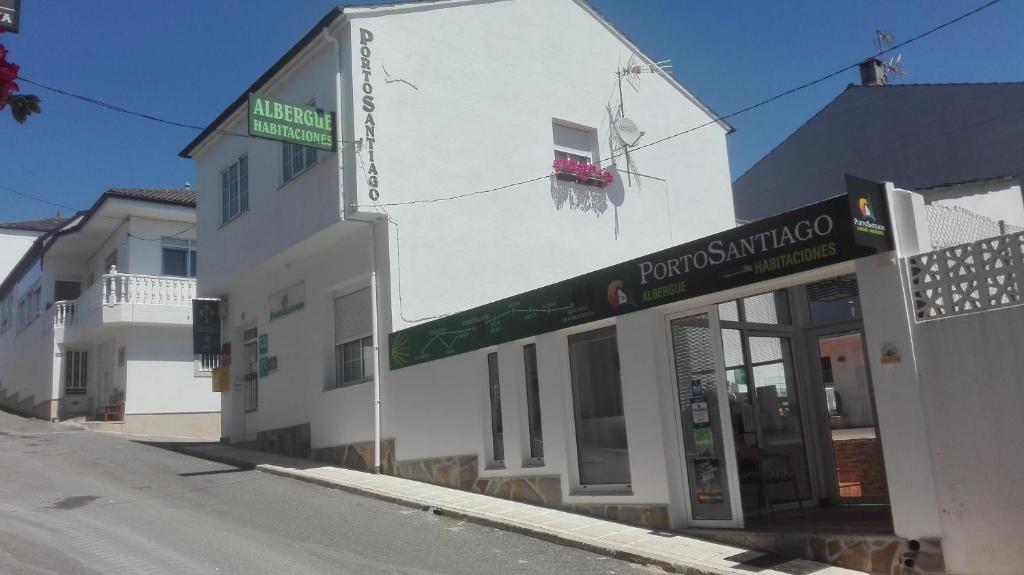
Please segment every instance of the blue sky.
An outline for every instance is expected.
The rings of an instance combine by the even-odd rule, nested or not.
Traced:
[[[132,109],[190,124],[206,125],[337,2],[322,0],[109,0],[85,2],[73,0],[23,0],[22,33],[0,35],[25,77]],[[854,2],[808,0],[768,1],[592,0],[593,4],[655,59],[672,59],[676,78],[720,114],[728,113],[870,55],[874,30],[884,28],[901,41],[981,4],[983,0],[861,0]],[[41,95],[44,112],[17,126],[6,109],[0,115],[0,222],[53,215],[55,207],[11,194],[5,187],[77,208],[84,208],[109,187],[176,187],[193,178],[193,163],[176,155],[196,132],[123,115],[24,85],[22,91]],[[1006,1],[902,50],[907,75],[896,83],[1024,81],[1023,1]],[[728,140],[733,180],[859,77],[854,71],[729,121],[738,129]],[[485,188],[500,182],[481,182]]]

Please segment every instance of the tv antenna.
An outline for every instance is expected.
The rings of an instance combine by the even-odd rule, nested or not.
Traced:
[[[671,74],[672,70],[671,60],[664,60],[648,64],[643,62],[636,53],[632,53],[625,66],[618,67],[616,73],[618,84],[619,107],[613,115],[610,105],[608,109],[610,124],[610,142],[613,150],[623,150],[626,161],[627,180],[632,187],[631,171],[634,167],[629,152],[630,147],[635,146],[644,134],[633,121],[626,117],[622,85],[624,79],[635,92],[639,93],[639,82],[642,75],[647,74]]]
[[[883,75],[883,83],[888,83],[888,79],[890,74],[903,77],[906,73],[901,64],[902,53],[894,57],[890,57],[888,61],[882,61]],[[879,55],[879,57],[886,47],[894,42],[895,38],[891,33],[885,30],[875,30],[874,44]]]

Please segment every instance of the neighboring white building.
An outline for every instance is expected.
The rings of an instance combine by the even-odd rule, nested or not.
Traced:
[[[732,129],[724,121],[631,155],[635,174],[627,174],[624,156],[607,162],[615,139],[608,126],[619,108],[617,71],[631,61],[646,72],[623,80],[625,114],[647,133],[640,143],[716,119],[712,112],[585,3],[571,0],[460,1],[440,1],[334,9],[181,153],[197,160],[200,295],[226,300],[225,335],[232,345],[233,392],[224,395],[223,435],[235,442],[257,438],[257,433],[311,422],[313,448],[355,443],[372,439],[373,385],[356,383],[370,380],[372,361],[358,362],[374,330],[369,316],[371,273],[376,270],[380,334],[432,317],[457,311],[734,225],[724,136]],[[310,104],[338,114],[339,154],[224,133],[246,133],[249,92],[300,105]],[[550,175],[555,157],[582,158],[614,170],[615,182],[605,189],[563,182]],[[269,336],[269,355],[278,365],[256,387],[256,334]],[[479,196],[429,204],[406,204],[473,192],[524,180],[531,182]],[[398,448],[401,459],[422,458],[430,453],[407,443]],[[436,390],[436,399],[463,395],[454,381],[450,388]],[[281,315],[281,296],[302,309]],[[336,365],[336,352],[352,371],[345,376]],[[247,368],[253,391],[242,397]],[[379,190],[379,203],[371,200],[370,187]]]
[[[67,219],[58,217],[15,222],[0,223],[0,282],[4,279],[34,242],[36,238],[45,233],[51,231]]]
[[[191,300],[195,295],[195,196],[191,191],[175,189],[113,189],[104,193],[89,210],[78,213],[51,231],[37,238],[0,286],[0,406],[42,418],[123,421],[113,426],[126,432],[203,437],[219,437],[219,398],[211,389],[210,372],[193,360],[191,331]]]
[[[1024,137],[1024,113],[1019,105],[1024,98],[1024,82],[964,84],[880,84],[871,72],[862,75],[862,85],[851,85],[732,183],[737,219],[753,220],[804,205],[843,192],[845,173],[878,181],[890,181],[904,189],[921,191],[926,202],[950,203],[952,194],[958,207],[1014,226],[1024,226],[1024,200],[1018,178],[1024,170],[1024,162],[1019,143]]]

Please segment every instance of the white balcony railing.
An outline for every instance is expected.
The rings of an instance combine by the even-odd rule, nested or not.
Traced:
[[[194,278],[188,278],[117,273],[113,266],[110,273],[103,276],[99,286],[93,286],[76,299],[72,300],[55,302],[53,319],[55,327],[64,327],[74,325],[77,318],[89,314],[92,308],[117,306],[123,304],[166,306],[189,306],[196,295],[196,282]]]

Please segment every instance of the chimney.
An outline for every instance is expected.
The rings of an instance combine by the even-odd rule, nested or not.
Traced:
[[[859,67],[862,86],[881,86],[886,84],[885,68],[882,62],[876,58],[872,58],[860,63]]]

